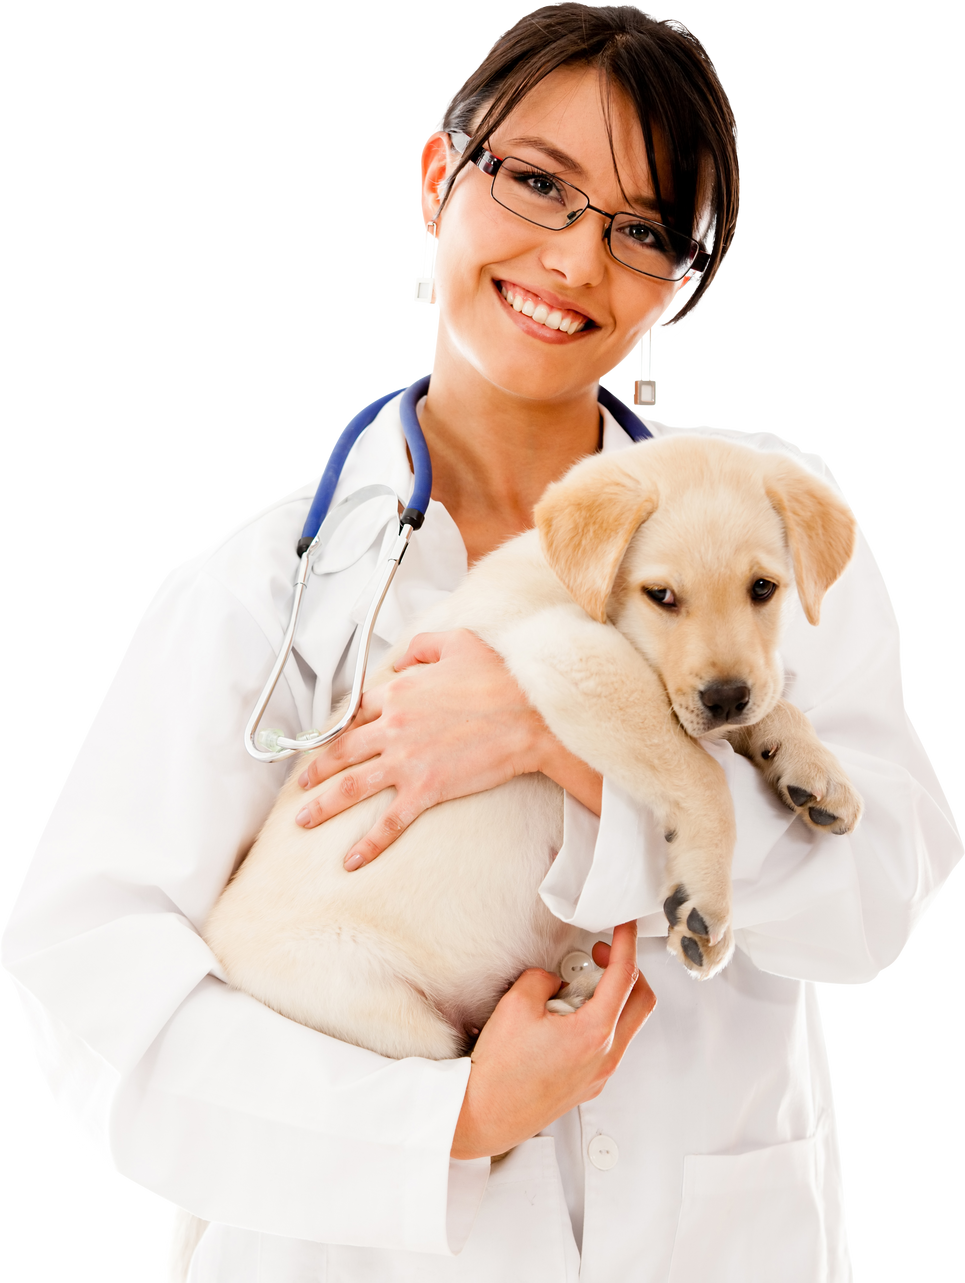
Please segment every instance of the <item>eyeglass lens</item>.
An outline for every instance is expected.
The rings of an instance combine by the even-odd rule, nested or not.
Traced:
[[[506,209],[535,224],[553,230],[562,230],[571,225],[590,205],[585,194],[565,181],[516,158],[508,157],[501,162],[492,182],[492,197]],[[610,251],[615,259],[636,271],[662,279],[677,280],[685,276],[700,247],[693,239],[663,225],[629,213],[619,213],[613,219],[609,236]]]

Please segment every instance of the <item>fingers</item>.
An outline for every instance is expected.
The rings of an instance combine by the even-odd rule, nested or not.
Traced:
[[[343,861],[343,867],[350,872],[363,867],[378,858],[427,807],[428,803],[405,808],[404,799],[397,797],[394,804],[362,839],[355,843]]]
[[[557,993],[562,983],[560,976],[534,967],[523,972],[507,992],[507,998],[511,995],[534,1009],[535,1013],[541,1017],[545,1014],[545,1003]]]
[[[614,929],[612,946],[601,945],[600,953],[607,950],[604,974],[598,985],[595,993],[587,1006],[592,1006],[597,1016],[614,1026],[639,976],[636,958],[636,921],[619,925]],[[600,944],[593,951],[595,957]]]
[[[617,1022],[611,1053],[618,1061],[624,1054],[628,1045],[640,1030],[655,1008],[657,999],[642,973],[633,987]]]
[[[307,790],[324,782],[347,768],[370,760],[379,755],[381,747],[370,734],[360,734],[367,724],[376,721],[381,714],[384,692],[382,688],[376,688],[371,694],[367,694],[356,720],[349,729],[312,757],[298,779],[299,786]]]
[[[417,635],[412,639],[404,656],[394,664],[396,671],[400,671],[417,664],[434,663],[440,660],[447,633],[422,633]]]
[[[388,787],[379,758],[369,758],[360,769],[347,771],[327,789],[308,800],[295,816],[296,823],[305,828],[313,828]]]
[[[614,931],[612,946],[600,941],[593,946],[592,955],[596,964],[606,969],[593,997],[580,1009],[601,1022],[600,1029],[608,1044],[600,1090],[604,1082],[616,1068],[632,1040],[642,1027],[656,1006],[656,997],[646,979],[639,971],[636,960],[636,921],[619,925]]]

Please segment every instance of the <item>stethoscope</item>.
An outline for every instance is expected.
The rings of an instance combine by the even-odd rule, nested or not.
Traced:
[[[313,729],[299,732],[291,739],[278,729],[259,730],[260,722],[293,649],[298,618],[313,561],[327,547],[339,526],[352,510],[380,494],[395,494],[385,485],[371,485],[362,487],[330,510],[337,484],[352,446],[386,404],[399,395],[400,389],[377,399],[355,416],[341,434],[331,454],[314,497],[297,548],[299,562],[290,617],[280,650],[245,730],[245,746],[250,755],[262,762],[275,762],[301,752],[314,750],[334,740],[350,725],[359,711],[372,636],[384,599],[400,565],[413,532],[423,525],[432,487],[432,471],[429,453],[418,419],[416,406],[429,390],[429,375],[402,391],[400,410],[403,430],[412,462],[415,483],[409,501],[400,518],[399,532],[386,557],[362,627],[351,692],[346,710],[335,726],[324,732]],[[641,420],[614,395],[600,386],[597,398],[635,443],[652,436]]]

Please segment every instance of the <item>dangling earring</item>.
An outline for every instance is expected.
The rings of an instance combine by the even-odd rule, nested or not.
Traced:
[[[652,377],[652,330],[648,330],[646,337],[641,339],[640,348],[640,377],[635,381],[634,394],[634,405],[654,405],[656,398],[656,385]],[[647,378],[643,379],[644,353],[644,342],[647,346]]]
[[[426,236],[422,275],[417,282],[416,300],[431,303],[435,302],[435,291],[434,274],[436,250],[436,224],[433,220],[426,224]]]

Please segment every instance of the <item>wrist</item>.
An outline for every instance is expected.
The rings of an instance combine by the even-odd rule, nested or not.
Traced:
[[[602,806],[602,776],[586,763],[572,753],[547,731],[548,743],[541,746],[540,764],[537,769],[569,793],[595,814],[600,815]]]

